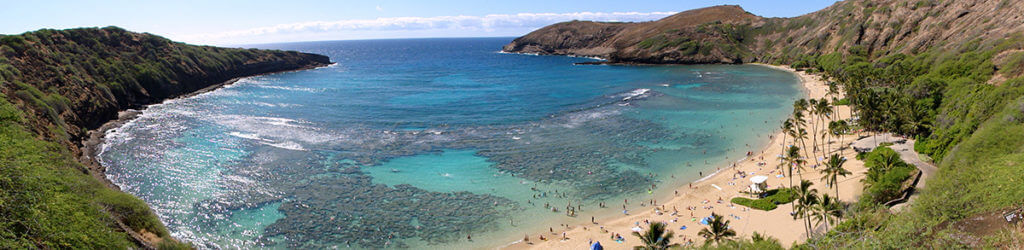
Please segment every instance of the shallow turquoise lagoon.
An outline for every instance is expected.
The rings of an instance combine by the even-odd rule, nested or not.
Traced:
[[[149,107],[139,118],[108,134],[100,158],[113,182],[148,202],[177,237],[207,248],[323,248],[342,245],[361,248],[494,247],[519,239],[523,234],[564,223],[574,224],[622,212],[615,208],[625,198],[640,200],[664,197],[676,186],[684,185],[759,148],[800,93],[795,75],[755,65],[634,66],[573,65],[592,59],[504,54],[496,51],[511,38],[419,39],[321,42],[261,45],[255,47],[304,51],[329,55],[337,64],[322,68],[247,78],[222,89]],[[598,202],[607,202],[612,208],[598,208]]]

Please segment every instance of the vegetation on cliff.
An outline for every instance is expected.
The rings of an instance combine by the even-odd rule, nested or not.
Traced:
[[[600,54],[613,63],[656,63],[759,62],[790,65],[795,68],[818,72],[842,87],[846,97],[841,103],[850,105],[856,116],[856,128],[874,132],[890,132],[917,138],[915,150],[936,160],[941,170],[928,181],[919,198],[904,212],[893,214],[879,202],[888,196],[881,187],[867,191],[868,197],[850,208],[850,218],[825,235],[816,237],[797,247],[832,248],[880,248],[1021,247],[1019,240],[1024,231],[990,224],[992,233],[968,235],[949,226],[973,215],[995,213],[1024,206],[1024,174],[1024,67],[1024,6],[1021,2],[1000,0],[849,0],[840,2],[823,10],[793,18],[716,19],[715,15],[703,15],[710,18],[678,21],[668,18],[648,23],[630,24],[634,27],[656,24],[673,27],[662,32],[639,33],[635,43],[615,43]],[[538,38],[552,30],[545,28],[513,41],[505,50],[559,54],[591,51],[584,47],[565,50]],[[702,15],[697,12],[732,10],[733,16],[743,13],[730,5],[679,13],[679,15]],[[719,51],[717,59],[701,57],[703,51]],[[906,171],[896,171],[887,179],[905,179]],[[721,37],[714,43],[692,42],[708,37]],[[628,26],[618,33],[631,33]]]
[[[330,61],[324,56],[294,52],[220,48],[177,43],[155,35],[135,33],[114,27],[62,30],[42,30],[16,35],[0,35],[0,247],[5,248],[67,248],[122,249],[140,244],[151,247],[176,247],[167,230],[143,201],[110,187],[102,177],[102,172],[88,156],[82,157],[78,144],[88,131],[116,118],[118,111],[156,102],[191,92],[238,77],[326,65]]]

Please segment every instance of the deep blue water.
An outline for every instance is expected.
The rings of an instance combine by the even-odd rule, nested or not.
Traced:
[[[594,59],[497,53],[512,38],[481,38],[477,39],[419,39],[313,42],[255,46],[261,48],[296,50],[327,55],[338,64],[329,67],[247,78],[213,92],[151,106],[137,119],[109,134],[100,157],[112,181],[148,202],[177,237],[209,247],[317,248],[348,245],[367,248],[444,246],[473,247],[500,245],[529,231],[559,223],[578,223],[577,218],[612,213],[596,207],[597,202],[623,197],[656,196],[668,189],[651,188],[677,186],[696,179],[696,171],[706,172],[759,147],[799,93],[796,77],[789,73],[753,65],[633,66],[572,65]],[[543,207],[544,203],[585,205],[576,218]],[[464,242],[468,233],[477,241]]]

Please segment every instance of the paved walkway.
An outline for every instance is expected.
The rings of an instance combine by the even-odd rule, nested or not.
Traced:
[[[915,186],[915,191],[910,197],[907,202],[895,205],[891,209],[894,211],[899,211],[904,207],[909,205],[915,200],[919,193],[925,186],[926,181],[937,173],[938,169],[934,164],[922,160],[918,153],[913,150],[915,141],[911,139],[906,139],[886,133],[875,136],[869,136],[858,140],[853,143],[854,149],[863,149],[868,148],[872,149],[883,143],[893,143],[890,148],[899,153],[902,160],[915,166],[920,170],[922,174],[921,178]]]

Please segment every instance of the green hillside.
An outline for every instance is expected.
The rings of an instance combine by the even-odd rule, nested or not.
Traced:
[[[293,52],[219,48],[178,43],[154,35],[129,32],[116,27],[62,30],[43,30],[16,35],[0,36],[0,249],[51,248],[123,249],[139,246],[167,248],[184,247],[170,238],[168,231],[143,201],[115,189],[103,179],[101,167],[87,157],[81,157],[80,143],[88,131],[116,118],[118,111],[156,102],[184,94],[237,77],[326,65],[330,61],[323,56]]]

